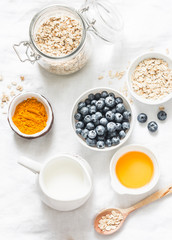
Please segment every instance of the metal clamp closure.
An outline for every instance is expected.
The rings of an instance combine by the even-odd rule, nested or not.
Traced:
[[[14,44],[13,47],[17,55],[21,62],[25,62],[28,61],[33,64],[38,60],[40,59],[40,55],[36,54],[33,49],[31,44],[29,43],[31,42],[26,41],[22,41],[18,44]],[[22,53],[18,51],[18,48],[22,48],[22,46],[24,50],[25,49],[23,53],[23,55]],[[21,53],[24,57],[25,54],[26,56],[27,57],[23,59],[21,56]]]

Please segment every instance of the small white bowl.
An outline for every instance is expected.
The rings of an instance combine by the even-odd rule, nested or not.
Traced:
[[[110,171],[111,183],[112,187],[116,192],[120,194],[124,194],[137,195],[145,193],[149,191],[154,188],[157,183],[158,182],[160,173],[159,172],[159,168],[156,157],[152,151],[146,147],[141,145],[137,145],[131,144],[132,145],[128,145],[121,148],[114,154],[111,160],[110,167]],[[154,168],[154,173],[152,178],[150,182],[144,186],[140,188],[128,188],[121,184],[116,175],[116,170],[115,172],[117,162],[121,156],[130,151],[135,151],[142,152],[149,156],[152,161]]]
[[[166,96],[161,98],[162,99],[157,100],[153,100],[144,98],[145,97],[140,96],[136,93],[134,91],[132,86],[131,77],[135,69],[141,61],[142,61],[149,58],[156,58],[161,59],[167,62],[170,69],[171,68],[172,70],[172,59],[165,55],[157,52],[149,52],[151,53],[146,53],[141,55],[134,60],[131,64],[128,70],[127,78],[127,82],[128,88],[132,96],[137,100],[145,104],[154,105],[162,104],[166,102],[172,98],[172,92]]]
[[[27,93],[22,93],[13,98],[9,106],[7,118],[10,126],[15,133],[24,138],[30,139],[37,138],[46,134],[47,133],[48,133],[52,126],[54,118],[54,116],[51,105],[50,104],[46,98],[38,93],[32,92],[25,92]],[[21,132],[14,123],[12,119],[13,116],[16,108],[18,104],[25,100],[29,99],[27,98],[31,98],[33,97],[37,99],[37,100],[43,104],[47,113],[48,117],[47,124],[45,128],[41,131],[37,133],[29,135]]]
[[[82,94],[75,102],[72,109],[71,117],[72,127],[78,140],[82,144],[86,147],[93,150],[100,151],[107,151],[116,149],[126,142],[131,134],[131,133],[133,129],[134,122],[134,118],[133,111],[131,105],[124,95],[123,95],[119,92],[113,89],[104,87],[100,87],[98,88],[94,88],[87,91]],[[129,131],[127,133],[125,138],[120,140],[120,142],[118,145],[109,147],[105,147],[104,149],[100,149],[96,147],[92,147],[88,145],[87,144],[84,138],[83,138],[76,133],[76,131],[75,127],[76,121],[74,118],[74,116],[77,110],[78,104],[80,101],[84,101],[88,96],[91,93],[95,94],[96,93],[101,93],[102,91],[106,91],[109,93],[111,92],[115,94],[115,97],[121,97],[123,100],[124,106],[125,106],[127,110],[131,112],[130,128]]]

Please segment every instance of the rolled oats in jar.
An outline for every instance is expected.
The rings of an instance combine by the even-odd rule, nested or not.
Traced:
[[[105,41],[113,43],[115,34],[120,31],[122,27],[122,22],[120,17],[117,12],[113,10],[112,6],[104,0],[87,0],[81,10],[76,10],[67,6],[55,5],[45,8],[34,16],[31,22],[29,31],[30,41],[24,41],[14,45],[14,48],[18,56],[22,62],[29,61],[33,63],[37,62],[48,71],[60,75],[65,75],[73,73],[81,69],[87,62],[92,51],[91,38],[90,33],[93,32]],[[21,58],[18,48],[22,44],[26,49],[25,53],[27,57],[26,59]]]

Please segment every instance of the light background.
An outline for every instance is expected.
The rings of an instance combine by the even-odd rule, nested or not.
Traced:
[[[136,56],[150,50],[159,51],[165,54],[167,47],[170,52],[169,56],[172,56],[172,13],[172,1],[168,0],[124,0],[112,1],[121,13],[125,24],[122,39],[113,46],[93,38],[94,46],[93,55],[86,67],[76,74],[65,77],[60,77],[50,74],[38,66],[38,64],[20,63],[12,48],[13,44],[28,39],[28,31],[30,22],[34,14],[41,8],[57,1],[32,0],[28,1],[16,0],[0,0],[0,72],[4,80],[0,84],[0,91],[6,91],[8,83],[12,81],[20,82],[20,75],[24,75],[25,79],[23,84],[25,90],[36,91],[46,96],[51,103],[54,110],[55,118],[54,124],[50,133],[39,139],[29,141],[16,136],[9,127],[4,113],[0,112],[0,238],[4,240],[41,240],[85,240],[106,239],[93,231],[93,220],[96,213],[104,207],[128,207],[144,197],[129,197],[117,195],[110,186],[109,169],[109,163],[114,151],[107,153],[98,153],[87,149],[78,142],[71,128],[70,115],[72,106],[76,98],[86,90],[94,87],[105,86],[120,90],[124,85],[126,74],[122,80],[110,79],[108,75],[109,70],[116,71],[127,71],[128,61],[132,61]],[[94,191],[88,202],[79,209],[72,212],[58,212],[47,207],[40,201],[35,188],[35,175],[17,164],[18,158],[22,155],[29,157],[41,163],[57,153],[62,151],[77,153],[88,161],[94,171]],[[162,239],[168,240],[172,238],[172,199],[170,195],[162,200],[141,209],[131,215],[127,220],[123,229],[114,235],[105,238],[109,240],[114,239],[140,240],[149,239],[153,240]],[[144,144],[150,147],[157,156],[160,167],[161,175],[159,183],[154,191],[172,183],[172,146],[171,142],[172,136],[172,100],[164,105],[169,117],[165,123],[158,122],[159,126],[159,132],[153,135],[148,132],[145,125],[141,126],[136,121],[133,133],[127,144],[132,143]],[[156,120],[157,107],[150,107],[134,102],[135,113],[144,112],[148,114],[149,120]],[[70,6],[80,6],[84,1],[66,1]],[[101,80],[97,80],[100,75],[105,77]]]

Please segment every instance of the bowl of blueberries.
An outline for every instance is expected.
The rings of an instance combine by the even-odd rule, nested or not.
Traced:
[[[78,98],[74,104],[72,111],[72,127],[78,140],[85,146],[91,149],[105,151],[109,150],[113,150],[120,146],[126,142],[132,132],[134,119],[133,114],[132,108],[130,104],[126,98],[119,92],[110,88],[105,88],[96,88],[89,90],[85,92]]]

